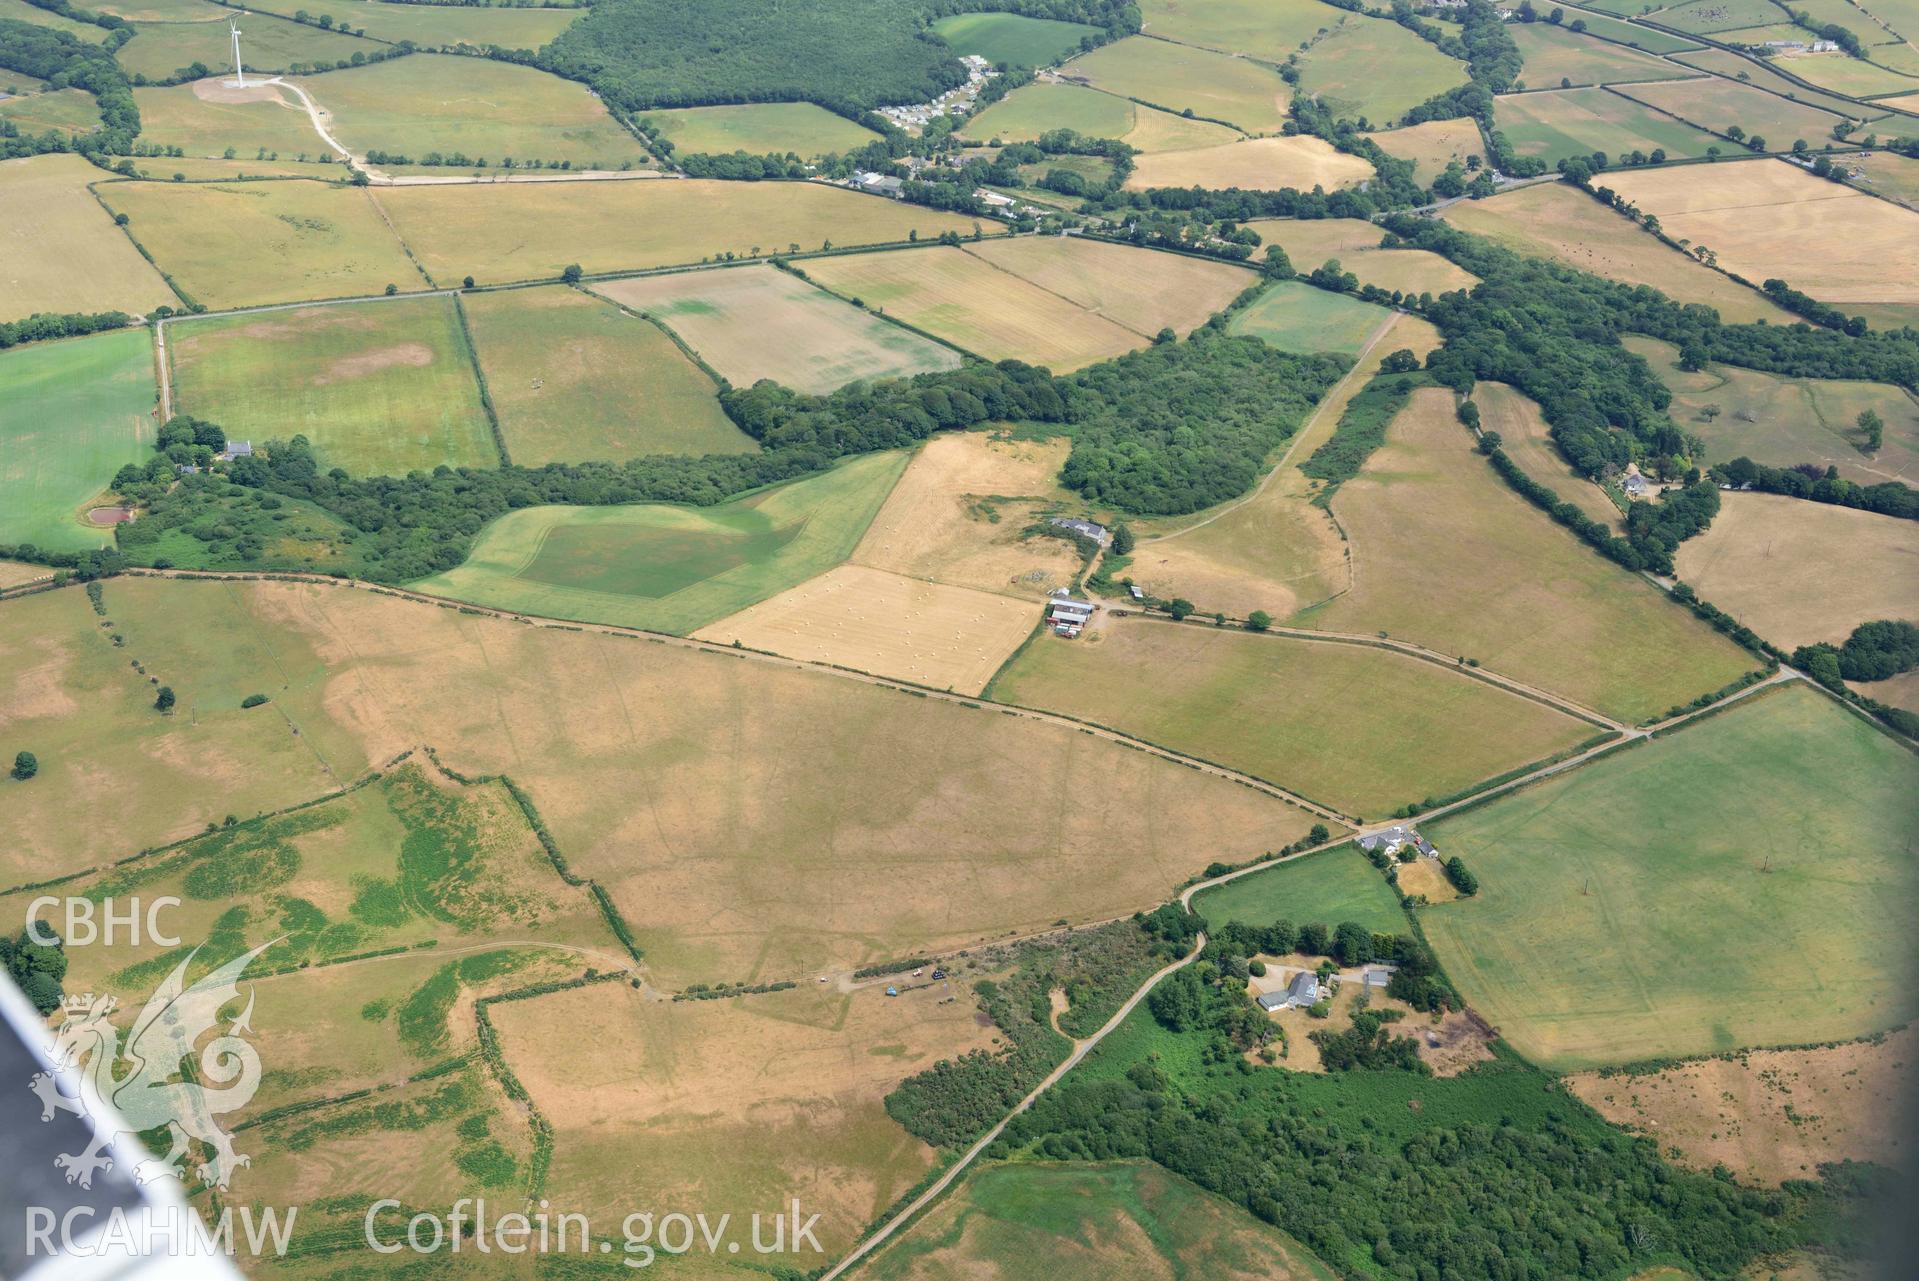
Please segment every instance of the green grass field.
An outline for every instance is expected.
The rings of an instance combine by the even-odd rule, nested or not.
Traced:
[[[396,43],[407,39],[424,48],[455,44],[535,50],[549,42],[584,12],[582,8],[509,7],[495,4],[466,5],[387,3],[376,0],[269,0],[257,10],[289,17],[302,9],[316,20],[324,16],[380,40]]]
[[[1241,878],[1196,896],[1192,905],[1198,914],[1215,923],[1234,921],[1262,928],[1283,919],[1297,924],[1321,923],[1333,926],[1352,920],[1381,933],[1405,933],[1408,924],[1396,890],[1356,847],[1348,845],[1284,863]]]
[[[103,184],[98,191],[111,211],[129,215],[129,231],[192,299],[210,308],[374,294],[391,284],[410,289],[420,287],[421,278],[367,190],[301,180],[222,184],[129,181]]]
[[[230,436],[257,441],[307,435],[324,467],[341,467],[356,475],[400,475],[437,466],[491,466],[500,461],[481,405],[471,357],[451,298],[438,297],[304,309],[185,322],[168,328],[168,351],[174,369],[176,409],[221,423]]]
[[[1284,123],[1291,90],[1273,70],[1244,59],[1136,35],[1104,46],[1071,61],[1065,73],[1085,78],[1093,87],[1177,112],[1190,110],[1203,117],[1230,122],[1252,133],[1276,133]]]
[[[1356,356],[1372,333],[1392,315],[1387,309],[1295,281],[1282,281],[1272,286],[1254,304],[1234,314],[1228,325],[1229,332],[1255,336],[1282,350],[1307,353],[1328,352]],[[1295,264],[1309,269],[1318,264]]]
[[[562,461],[621,460],[657,453],[689,454],[750,452],[757,447],[719,409],[715,385],[659,328],[563,285],[473,294],[462,300],[481,367],[513,462],[533,466]]]
[[[1701,127],[1722,130],[1738,124],[1749,135],[1764,137],[1770,147],[1782,150],[1799,138],[1816,147],[1830,139],[1832,127],[1841,121],[1834,114],[1721,78],[1623,86],[1617,91]]]
[[[198,61],[215,74],[231,71],[230,37],[225,19],[229,11],[213,4],[196,2],[188,16],[137,24],[135,37],[121,48],[115,57],[129,73],[156,79],[172,78]],[[280,73],[338,62],[385,49],[385,45],[275,18],[255,17],[243,25],[243,61],[248,71]]]
[[[1042,634],[997,676],[991,695],[1000,701],[1063,712],[1256,775],[1347,814],[1383,817],[1408,803],[1439,797],[1570,747],[1598,732],[1591,725],[1433,664],[1376,648],[1253,635],[1204,625],[1116,619],[1077,642]]]
[[[1672,61],[1697,69],[1709,71],[1782,94],[1794,96],[1797,101],[1837,112],[1864,113],[1868,119],[1878,114],[1873,108],[1820,94],[1790,80],[1767,67],[1724,49],[1711,48],[1676,54]]]
[[[1769,0],[1690,0],[1684,3],[1660,10],[1657,19],[1661,25],[1692,33],[1710,33],[1782,22],[1786,16],[1779,5]]]
[[[1317,33],[1335,26],[1347,15],[1315,0],[1147,0],[1140,5],[1144,33],[1180,43],[1280,63]]]
[[[1666,737],[1436,824],[1425,833],[1446,855],[1460,855],[1481,881],[1478,897],[1426,909],[1421,919],[1452,980],[1509,1041],[1535,1062],[1560,1069],[1853,1037],[1901,1024],[1918,1011],[1902,964],[1915,874],[1903,834],[1912,830],[1919,775],[1913,756],[1863,719],[1804,685],[1773,692]]]
[[[1103,1281],[1114,1276],[1231,1278],[1240,1281],[1330,1281],[1335,1274],[1297,1242],[1231,1204],[1149,1162],[1044,1164],[1022,1163],[984,1165],[859,1272],[872,1281],[933,1281],[937,1278],[1006,1276],[1009,1262],[1017,1259],[1021,1276],[1044,1276],[1053,1281]]]
[[[1497,124],[1520,154],[1539,157],[1553,164],[1562,159],[1602,152],[1615,159],[1636,149],[1649,154],[1657,148],[1674,158],[1704,157],[1708,147],[1727,148],[1727,144],[1706,132],[1603,88],[1580,89],[1505,95],[1496,100]]]
[[[1375,127],[1392,123],[1413,107],[1442,92],[1468,82],[1465,64],[1444,54],[1405,28],[1379,19],[1347,16],[1343,24],[1301,57],[1299,92],[1317,96],[1343,118],[1362,118]]]
[[[1659,54],[1695,50],[1701,47],[1698,41],[1593,13],[1581,13],[1580,17],[1586,24],[1587,31],[1605,39],[1650,53]],[[1516,7],[1516,3],[1508,4],[1502,0],[1502,7]]]
[[[111,532],[82,523],[82,507],[105,488],[122,464],[144,464],[151,455],[155,396],[152,339],[143,327],[120,332],[27,347],[0,353],[0,541],[58,551],[76,551],[111,544]]]
[[[1176,151],[1233,142],[1241,135],[1225,126],[1136,105],[1126,98],[1069,83],[1032,83],[1014,91],[959,126],[966,137],[979,141],[1030,141],[1053,129],[1068,128],[1088,137],[1124,140],[1142,152]]]
[[[331,129],[345,146],[362,153],[375,149],[419,160],[430,153],[462,154],[500,168],[508,158],[521,167],[535,158],[553,167],[564,161],[577,169],[619,169],[645,160],[645,150],[583,85],[528,67],[494,60],[436,54],[414,56],[304,79],[301,83],[332,117]]]
[[[91,132],[101,125],[101,117],[96,100],[91,94],[81,89],[69,88],[0,100],[0,119],[17,127],[22,135],[33,136],[49,132],[71,136]]]
[[[1675,346],[1635,335],[1626,337],[1627,347],[1644,357],[1675,395],[1670,411],[1675,422],[1705,443],[1704,461],[1721,464],[1743,455],[1768,466],[1785,467],[1811,462],[1837,468],[1841,476],[1862,484],[1919,480],[1919,400],[1897,386],[1856,381],[1784,378],[1754,370],[1715,365],[1691,373],[1678,369]],[[1885,426],[1883,446],[1872,454],[1863,453],[1864,435],[1856,424],[1860,412],[1877,412]]]
[[[218,157],[231,147],[240,161],[255,159],[262,148],[290,162],[302,154],[312,158],[331,152],[316,133],[304,108],[291,93],[280,89],[278,101],[264,98],[243,102],[212,101],[196,92],[197,83],[160,88],[138,88],[133,91],[142,119],[142,140],[165,146],[178,146],[190,157]],[[155,172],[171,177],[168,158],[156,157],[152,162]],[[344,174],[336,167],[332,174]]]
[[[1050,65],[1078,48],[1083,38],[1097,34],[1097,28],[1084,24],[1035,18],[1012,13],[957,13],[934,21],[932,29],[960,54],[980,56],[995,64],[1006,63],[1036,67]]]
[[[811,103],[764,103],[727,106],[716,106],[649,112],[643,117],[672,143],[677,153],[732,153],[741,150],[755,155],[796,153],[806,159],[854,150],[876,140],[878,135],[854,122]]]
[[[101,43],[110,34],[105,28],[89,23],[76,21],[28,3],[24,0],[0,0],[0,19],[19,21],[65,32],[86,43]],[[0,67],[0,85],[7,83],[16,73]]]
[[[1548,23],[1513,23],[1510,31],[1524,58],[1521,85],[1534,89],[1564,87],[1561,82],[1569,79],[1573,87],[1623,82],[1671,79],[1690,73],[1663,60]]]
[[[685,634],[840,564],[851,552],[906,466],[907,453],[871,454],[842,463],[824,474],[780,485],[722,505],[699,509],[655,504],[591,508],[540,506],[512,512],[484,528],[464,565],[413,584],[419,591],[501,608]]]

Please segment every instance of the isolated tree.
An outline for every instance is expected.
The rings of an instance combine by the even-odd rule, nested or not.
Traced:
[[[475,281],[473,276],[468,275],[463,278],[463,288],[470,289],[475,288]]]
[[[577,263],[567,265],[560,276],[563,282],[569,284],[577,283],[582,277],[583,273],[581,266]]]
[[[32,752],[23,750],[16,754],[12,770],[12,777],[20,781],[26,781],[31,779],[37,774],[38,768],[37,758]]]
[[[1419,369],[1419,358],[1409,349],[1403,348],[1392,352],[1385,357],[1381,365],[1382,372],[1393,374],[1413,372]]]
[[[1318,845],[1323,844],[1330,839],[1330,830],[1322,823],[1316,823],[1310,830],[1307,838],[1309,845]]]
[[[1112,532],[1111,550],[1117,555],[1129,555],[1134,549],[1136,545],[1136,539],[1128,524],[1121,523],[1115,525]]]
[[[1256,632],[1265,632],[1269,630],[1273,621],[1271,615],[1261,610],[1255,610],[1248,616],[1247,623],[1248,630]]]
[[[1884,425],[1882,419],[1875,411],[1869,409],[1861,412],[1856,419],[1856,424],[1865,436],[1867,452],[1875,452],[1882,447]]]
[[[170,686],[160,686],[154,705],[155,709],[163,713],[170,712],[176,704],[176,695]]]
[[[397,295],[398,291],[397,284],[393,283],[388,283],[385,287],[384,292],[386,296],[392,296]]]
[[[1174,598],[1167,607],[1168,612],[1176,621],[1182,621],[1194,612],[1195,607],[1192,602],[1184,598]]]

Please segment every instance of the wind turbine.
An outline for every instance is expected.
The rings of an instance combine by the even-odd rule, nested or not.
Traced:
[[[237,17],[229,17],[229,26],[232,43],[232,53],[235,79],[229,83],[234,87],[245,87],[244,74],[240,54],[240,46],[239,42],[240,30]]]

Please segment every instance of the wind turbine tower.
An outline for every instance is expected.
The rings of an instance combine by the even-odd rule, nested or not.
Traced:
[[[229,84],[233,87],[246,87],[240,53],[240,30],[237,17],[229,17],[229,24],[232,43],[232,53],[235,78]]]

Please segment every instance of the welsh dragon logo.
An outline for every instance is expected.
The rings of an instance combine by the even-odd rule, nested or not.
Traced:
[[[252,994],[237,1019],[195,1054],[195,1043],[217,1026],[221,1009],[239,997],[238,981],[248,964],[273,943],[267,943],[228,962],[189,986],[185,978],[198,947],[183,960],[145,1003],[122,1048],[118,1031],[108,1019],[118,1005],[111,996],[70,997],[50,1053],[56,1063],[79,1072],[79,1089],[73,1097],[61,1093],[53,1073],[37,1073],[29,1083],[42,1102],[42,1122],[51,1121],[57,1109],[95,1121],[96,1139],[80,1152],[55,1156],[69,1183],[90,1189],[94,1173],[114,1166],[107,1150],[117,1132],[137,1133],[165,1126],[171,1139],[167,1154],[139,1162],[132,1174],[142,1184],[164,1177],[180,1178],[189,1142],[196,1139],[213,1149],[213,1159],[196,1167],[197,1176],[210,1186],[227,1189],[235,1169],[251,1164],[248,1156],[238,1153],[217,1118],[247,1105],[260,1085],[261,1066],[257,1051],[241,1035],[251,1032]]]

